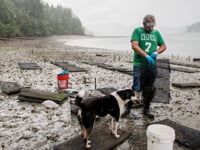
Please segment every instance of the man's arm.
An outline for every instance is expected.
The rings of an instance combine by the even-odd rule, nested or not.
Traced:
[[[131,42],[132,48],[132,49],[140,55],[145,57],[145,56],[149,55],[144,51],[142,50],[138,44],[138,41],[133,41]]]
[[[165,51],[167,48],[165,44],[164,44],[160,46],[160,47],[155,51],[159,54]]]

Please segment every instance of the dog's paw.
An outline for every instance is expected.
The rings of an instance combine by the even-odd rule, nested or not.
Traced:
[[[116,139],[117,138],[120,138],[120,135],[119,134],[115,134]]]
[[[91,140],[88,140],[88,144],[91,144]]]
[[[86,145],[87,150],[88,149],[91,148],[91,145]]]
[[[85,148],[86,146],[87,150],[89,148],[91,148],[91,140],[87,140]]]
[[[86,146],[87,149],[91,148],[91,144],[89,143],[87,143]]]

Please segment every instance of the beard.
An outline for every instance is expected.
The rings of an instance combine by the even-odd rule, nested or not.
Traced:
[[[154,27],[152,26],[144,26],[144,28],[145,32],[149,33],[152,32],[152,31]]]

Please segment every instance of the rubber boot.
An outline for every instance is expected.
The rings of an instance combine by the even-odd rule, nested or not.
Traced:
[[[154,113],[153,115],[150,111],[150,104],[153,99],[155,95],[155,92],[156,88],[154,87],[145,87],[143,90],[143,101],[144,105],[143,105],[144,107],[143,114],[149,118],[153,119],[154,117]]]

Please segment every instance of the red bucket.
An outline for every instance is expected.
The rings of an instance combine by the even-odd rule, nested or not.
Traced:
[[[57,75],[58,87],[59,90],[67,89],[68,87],[69,74],[68,73],[66,74],[62,75],[64,74],[59,74]]]

